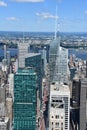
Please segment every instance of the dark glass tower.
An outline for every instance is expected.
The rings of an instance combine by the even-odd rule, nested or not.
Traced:
[[[25,66],[28,67],[28,66],[32,67],[35,71],[37,75],[37,87],[39,90],[39,96],[41,100],[42,94],[42,67],[41,54],[37,53],[30,53],[26,56],[25,61]]]
[[[14,76],[14,102],[13,117],[14,115],[13,122],[14,120],[13,125],[13,130],[35,130],[36,128],[36,74],[32,68],[26,68],[24,69],[19,69],[17,73]]]

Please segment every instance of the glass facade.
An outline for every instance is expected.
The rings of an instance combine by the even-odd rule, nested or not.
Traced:
[[[25,66],[28,67],[28,66],[33,67],[37,75],[37,87],[39,90],[39,95],[41,99],[42,95],[42,65],[41,54],[36,54],[38,53],[34,54],[36,53],[30,53],[26,59],[25,57]]]
[[[53,82],[54,74],[55,76],[54,72],[56,65],[57,54],[58,54],[60,43],[59,39],[57,38],[58,39],[54,39],[50,44],[49,58],[50,74],[50,81]]]
[[[13,130],[35,130],[36,128],[36,98],[37,100],[36,95],[36,74],[32,68],[27,68],[29,69],[25,68],[27,69],[19,69],[17,73],[14,76],[14,107],[13,111],[14,121]]]
[[[60,37],[58,38],[53,40],[50,44],[50,50],[49,59],[50,73],[50,82],[54,82],[58,81],[60,83],[66,82],[67,84],[68,81],[68,77],[67,79],[68,74],[67,76],[68,64],[68,59],[67,61],[68,57],[68,50],[62,47],[60,47]]]

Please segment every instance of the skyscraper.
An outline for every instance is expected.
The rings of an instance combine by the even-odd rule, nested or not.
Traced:
[[[70,91],[68,86],[67,85],[59,84],[57,81],[56,83],[52,83],[51,85],[50,92],[50,96],[49,111],[49,130],[56,130],[54,129],[59,130],[69,130],[69,125],[70,113],[69,109],[70,105]]]
[[[28,67],[28,66],[33,67],[33,68],[35,71],[37,75],[37,87],[39,90],[39,96],[41,99],[42,95],[42,65],[41,54],[39,53],[28,53],[30,54],[26,55],[25,60],[25,66]]]
[[[59,47],[59,50],[57,51],[56,64],[54,70],[53,82],[54,81],[58,81],[60,83],[64,83],[62,82],[68,83],[68,50],[62,47]]]
[[[68,80],[68,50],[62,47],[60,47],[60,37],[59,37],[55,39],[50,43],[50,51],[49,58],[50,72],[50,81],[52,82],[56,82],[56,81],[60,83],[66,82],[67,84]]]
[[[26,43],[19,43],[18,46],[18,54],[19,52],[18,57],[18,66],[19,68],[24,67],[25,67],[25,57],[27,53],[28,55],[28,44]],[[24,46],[24,44],[25,44],[25,45]]]
[[[13,128],[15,130],[35,130],[36,128],[36,74],[32,68],[26,68],[22,69],[22,68],[18,70],[14,76],[14,103],[13,118],[14,116],[13,121],[13,125],[14,123]]]
[[[7,64],[10,65],[11,59],[10,55],[10,51],[7,51],[6,56],[7,60]]]
[[[80,130],[86,130],[87,128],[87,78],[85,78],[81,80],[81,87],[80,100]]]
[[[52,83],[54,75],[54,71],[56,64],[57,54],[59,50],[60,43],[59,39],[56,39],[52,40],[52,42],[50,44],[49,56],[49,60],[50,74],[50,80]]]
[[[79,78],[78,77],[74,77],[72,84],[72,107],[77,108],[81,107],[80,106],[80,94],[81,82]]]

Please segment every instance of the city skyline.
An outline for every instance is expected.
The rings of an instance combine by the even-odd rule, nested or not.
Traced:
[[[58,22],[60,25],[59,30],[62,32],[87,32],[87,23],[86,25],[87,19],[87,1],[85,0],[84,1],[84,2],[81,0],[72,0],[74,1],[66,0],[28,0],[0,0],[0,24],[0,31],[20,31],[45,32],[54,32],[55,30],[55,21],[56,17],[58,18]],[[58,9],[57,12],[57,17],[56,14],[56,5]]]

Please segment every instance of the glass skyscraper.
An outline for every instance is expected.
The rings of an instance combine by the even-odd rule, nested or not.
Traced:
[[[57,54],[56,63],[54,70],[54,74],[53,81],[56,81],[60,83],[68,83],[68,50],[62,47],[59,47],[58,50]]]
[[[37,104],[36,101],[37,101],[36,94],[36,74],[32,68],[25,68],[23,69],[19,69],[18,72],[15,73],[14,78],[14,100],[13,115],[14,119],[13,117],[13,130],[35,130],[36,128],[36,107],[37,109],[36,104]]]
[[[25,62],[25,66],[28,67],[28,66],[33,67],[33,68],[35,71],[37,75],[37,87],[39,90],[39,96],[41,99],[42,95],[42,65],[41,54],[39,53],[28,53],[30,54],[26,55]]]
[[[66,82],[67,84],[68,80],[68,74],[67,76],[68,67],[68,50],[62,47],[60,47],[60,38],[57,38],[53,40],[50,44],[50,53],[49,58],[50,72],[50,82],[57,82],[61,83]]]
[[[53,39],[51,43],[50,44],[49,58],[50,74],[50,81],[53,82],[54,73],[55,65],[56,67],[56,62],[57,54],[59,49],[60,43],[59,39]]]

